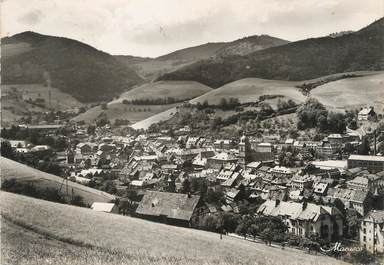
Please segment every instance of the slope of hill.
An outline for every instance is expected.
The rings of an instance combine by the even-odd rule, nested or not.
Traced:
[[[282,101],[290,99],[298,103],[302,103],[306,98],[295,86],[301,83],[299,82],[259,79],[260,78],[245,78],[225,85],[217,89],[211,91],[195,99],[191,100],[191,103],[202,103],[206,100],[210,104],[219,104],[222,98],[232,98],[230,97],[238,98],[241,103],[258,101],[260,96],[266,95],[273,96],[281,96]]]
[[[294,249],[281,249],[253,243],[240,239],[225,237],[221,240],[218,234],[189,229],[170,226],[129,217],[92,211],[93,210],[53,203],[4,192],[0,192],[3,224],[6,228],[2,230],[2,254],[3,262],[10,264],[153,264],[296,264],[344,264],[340,261],[320,255],[309,255]]]
[[[176,51],[156,58],[157,60],[164,61],[170,60],[191,61],[196,61],[208,58],[214,56],[218,50],[219,50],[227,45],[227,43],[223,42],[218,42],[216,43],[208,43],[197,46],[187,48],[179,50]]]
[[[236,55],[246,55],[256,51],[272,47],[283,45],[289,43],[289,41],[273,37],[266,35],[256,35],[254,36],[246,37],[229,43],[216,52],[216,56],[222,57],[226,57]]]
[[[369,101],[372,105],[380,106],[380,101],[383,89],[382,80],[382,72],[378,71],[357,71],[355,72],[339,73],[320,77],[315,79],[300,81],[269,80],[257,78],[246,78],[229,83],[219,88],[210,91],[200,96],[189,101],[192,104],[202,103],[206,101],[210,104],[219,104],[222,98],[230,99],[231,98],[237,98],[242,103],[258,101],[260,96],[273,96],[269,99],[263,101],[268,103],[275,109],[279,99],[283,101],[292,100],[298,104],[304,102],[307,98],[300,90],[303,85],[315,87],[309,95],[318,99],[329,108],[336,109],[356,109],[363,105],[369,105]],[[178,110],[175,108],[157,114],[132,125],[134,129],[147,129],[151,124],[170,119]],[[361,94],[365,93],[363,87],[369,87],[373,97],[366,97],[362,102],[360,97],[355,97],[355,91],[361,88],[357,93]],[[336,100],[331,96],[339,94],[340,100]],[[338,84],[345,87],[339,92]],[[344,103],[348,99],[350,103]],[[359,82],[354,85],[354,81]],[[319,87],[326,87],[321,89]]]
[[[219,87],[227,83],[247,77],[256,77],[268,79],[289,80],[303,80],[336,73],[363,70],[380,70],[384,69],[384,17],[359,31],[337,37],[327,37],[308,39],[262,50],[243,56],[232,56],[224,58],[214,58],[198,62],[175,71],[171,73],[165,74],[158,79],[162,80],[194,80],[212,87]]]
[[[316,98],[328,108],[339,109],[360,109],[361,107],[374,106],[379,113],[382,113],[384,109],[384,72],[379,72],[379,73],[368,75],[352,78],[344,79],[322,85],[317,87],[311,91],[311,96]]]
[[[24,32],[10,37],[2,38],[2,83],[45,83],[70,94],[80,101],[87,102],[105,100],[110,99],[114,96],[136,84],[140,81],[140,77],[131,69],[117,60],[112,56],[83,43],[70,39],[43,35],[32,32]]]
[[[206,86],[194,81],[160,81],[158,82],[148,83],[134,88],[129,91],[122,94],[119,99],[115,100],[110,103],[121,102],[125,99],[127,100],[138,99],[154,99],[172,97],[178,100],[182,100],[194,98],[208,92],[212,90],[210,87]]]
[[[94,107],[79,115],[72,120],[77,121],[83,121],[87,123],[92,123],[100,117],[100,115],[106,115],[106,118],[113,122],[115,119],[126,119],[132,122],[137,122],[177,106],[178,104],[151,105],[143,104],[138,105],[136,104],[122,104],[123,100],[142,99],[164,99],[171,97],[178,101],[189,99],[200,96],[205,93],[210,91],[212,89],[197,82],[191,81],[162,81],[158,82],[148,83],[136,87],[129,91],[122,94],[119,98],[112,101],[107,104],[107,109],[102,109],[101,106]]]
[[[182,49],[153,59],[128,56],[118,56],[117,58],[121,61],[130,65],[133,65],[139,75],[149,80],[154,79],[161,75],[191,64],[201,60],[219,57],[225,57],[235,55],[244,55],[255,51],[288,43],[287,41],[266,35],[261,35],[259,36],[252,36],[236,40],[232,42],[226,42],[208,43],[201,45]]]
[[[30,114],[33,118],[35,113],[47,112],[51,110],[58,111],[74,111],[84,105],[72,96],[59,90],[59,89],[52,87],[47,87],[41,84],[15,84],[11,85],[1,85],[2,106],[1,111],[3,111],[2,120],[2,126],[9,126],[12,124],[18,124],[21,117],[29,116]],[[39,100],[39,105],[34,103]]]
[[[177,111],[176,107],[175,107],[168,109],[151,116],[149,116],[146,118],[136,122],[131,127],[135,129],[142,129],[146,130],[147,129],[153,124],[163,121],[169,120]]]
[[[123,120],[127,120],[132,123],[133,122],[138,122],[158,114],[162,112],[172,108],[178,105],[178,103],[173,104],[159,105],[142,105],[124,104],[120,102],[116,102],[107,105],[107,109],[102,109],[101,105],[89,109],[84,113],[82,113],[73,118],[72,120],[77,122],[82,121],[88,124],[94,123],[101,118],[107,118],[112,124],[117,119]]]
[[[68,182],[68,195],[67,192],[66,185],[63,185],[63,179],[57,176],[43,172],[25,165],[3,157],[0,157],[1,171],[1,179],[2,181],[13,178],[19,181],[24,182],[28,182],[33,183],[39,188],[52,188],[59,189],[63,195],[67,196],[78,195],[82,197],[84,202],[91,205],[94,202],[108,202],[116,198],[113,195],[88,187],[69,181]]]

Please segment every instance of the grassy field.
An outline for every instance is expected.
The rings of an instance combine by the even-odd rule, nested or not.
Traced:
[[[117,119],[126,119],[134,123],[146,119],[164,111],[166,111],[178,105],[178,103],[174,104],[160,105],[138,105],[118,103],[112,103],[108,105],[107,110],[104,110],[99,106],[94,107],[79,115],[72,119],[74,121],[83,121],[88,124],[89,123],[93,123],[97,120],[99,116],[105,114],[108,120],[113,123]]]
[[[358,77],[340,80],[328,83],[321,86],[317,87],[311,91],[311,96],[316,98],[327,107],[333,109],[355,109],[368,106],[373,106],[381,113],[383,112],[384,102],[384,72],[379,72],[379,73]]]
[[[319,255],[309,255],[297,250],[289,249],[283,250],[276,247],[269,247],[262,244],[257,244],[235,238],[225,237],[221,241],[218,234],[189,229],[180,228],[129,217],[98,212],[88,209],[48,202],[5,192],[1,192],[2,226],[2,264],[140,264],[278,264],[342,264],[340,261]]]
[[[270,80],[255,78],[246,78],[225,85],[219,88],[205,94],[191,101],[193,104],[198,102],[202,103],[206,100],[211,104],[218,104],[222,98],[232,98],[230,97],[238,98],[240,102],[244,103],[247,102],[253,102],[258,101],[259,97],[263,95],[281,95],[284,97],[280,99],[286,100],[291,99],[298,103],[305,101],[305,97],[295,86],[301,83],[295,82],[274,80]]]
[[[202,103],[206,100],[211,104],[218,104],[222,98],[238,98],[241,103],[258,101],[260,96],[267,95],[281,95],[282,97],[264,100],[264,102],[269,103],[275,110],[279,99],[286,101],[290,99],[298,103],[302,103],[307,99],[296,86],[324,81],[329,83],[316,87],[312,90],[310,96],[316,98],[329,108],[336,110],[342,110],[363,107],[369,105],[375,106],[379,112],[383,112],[384,100],[384,76],[383,72],[358,71],[358,72],[341,73],[304,81],[295,82],[291,81],[270,80],[255,78],[248,78],[239,80],[210,91],[189,101],[193,104]],[[151,124],[162,120],[166,120],[174,114],[176,110],[172,109],[155,115],[139,122],[133,125],[134,128],[148,128]],[[341,77],[346,74],[360,76],[356,77],[332,81]]]
[[[150,125],[157,123],[161,121],[167,120],[173,116],[177,111],[178,110],[174,107],[167,110],[161,112],[142,120],[135,123],[131,126],[132,128],[137,129],[147,129],[151,126]]]
[[[46,188],[46,187],[59,189],[62,185],[61,192],[63,195],[67,195],[66,185],[63,185],[62,187],[63,179],[57,176],[40,171],[6,158],[0,156],[1,173],[1,177],[2,181],[13,178],[20,181],[34,183],[37,187],[42,188]],[[114,196],[104,192],[91,188],[82,185],[74,182],[68,181],[68,196],[72,196],[72,188],[74,195],[79,195],[83,197],[83,201],[88,204],[92,204],[94,202],[108,202],[115,198]]]
[[[172,97],[179,100],[189,99],[197,97],[212,90],[212,89],[208,87],[197,82],[191,81],[160,81],[158,82],[148,83],[134,88],[131,90],[122,94],[118,99],[113,101],[108,104],[112,104],[117,102],[121,102],[125,99],[129,100],[136,99],[152,99]]]
[[[2,118],[2,124],[5,125],[16,122],[18,120],[29,113],[36,112],[45,112],[51,109],[58,111],[73,110],[84,105],[69,94],[61,92],[59,89],[52,87],[50,89],[41,84],[14,84],[12,85],[1,85],[2,95],[2,109],[3,113]],[[36,100],[37,98],[44,99],[44,107],[40,107],[26,102],[27,99]],[[49,89],[51,94],[51,104],[49,104]]]
[[[126,119],[133,123],[141,121],[160,113],[170,110],[180,103],[159,105],[144,105],[122,104],[123,99],[129,100],[136,99],[151,99],[172,97],[180,100],[193,98],[201,95],[213,89],[194,81],[161,81],[159,82],[149,83],[136,87],[129,91],[122,94],[119,98],[112,101],[107,104],[107,109],[103,110],[100,106],[96,106],[77,116],[72,120],[77,121],[83,121],[87,123],[93,123],[103,112],[112,123],[115,119]]]

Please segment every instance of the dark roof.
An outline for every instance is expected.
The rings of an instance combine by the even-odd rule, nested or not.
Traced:
[[[49,124],[45,125],[27,125],[27,128],[30,129],[58,129],[64,127],[64,125],[52,124]]]
[[[201,196],[195,195],[190,195],[190,197],[186,194],[170,193],[166,192],[148,191],[144,196],[137,209],[136,208],[136,213],[141,215],[154,216],[158,216],[162,215],[168,218],[183,220],[188,221],[190,220],[197,205]]]

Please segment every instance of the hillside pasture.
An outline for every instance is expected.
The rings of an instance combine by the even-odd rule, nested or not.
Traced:
[[[158,82],[148,83],[134,88],[131,90],[122,94],[118,99],[111,102],[109,104],[120,102],[124,100],[143,99],[154,99],[172,97],[178,100],[182,100],[194,98],[199,96],[212,90],[212,89],[207,86],[201,84],[197,82],[191,81],[160,81]]]
[[[177,111],[176,107],[174,107],[169,109],[158,113],[152,116],[146,118],[133,124],[131,127],[135,129],[147,129],[153,124],[157,123],[161,121],[165,121],[171,118]]]
[[[287,100],[291,99],[297,103],[301,103],[305,101],[306,97],[295,87],[299,82],[284,81],[276,80],[270,80],[255,78],[246,78],[233,82],[232,82],[205,94],[195,99],[191,100],[191,103],[195,104],[199,102],[202,103],[206,101],[210,104],[219,104],[222,98],[238,98],[241,103],[252,102],[258,101],[260,96],[267,95],[283,96],[281,100]],[[275,100],[270,102],[275,104]]]
[[[88,209],[58,204],[9,193],[1,192],[1,198],[0,203],[5,227],[2,231],[2,263],[8,264],[141,264],[257,264],[297,265],[306,264],[344,264],[340,261],[320,255],[308,255],[301,251],[293,249],[281,249],[225,236],[221,241],[218,234],[160,224],[136,218],[93,211]]]
[[[378,73],[357,77],[339,80],[325,84],[316,88],[311,91],[311,96],[317,99],[328,108],[333,109],[339,109],[343,110],[348,109],[359,109],[362,107],[373,106],[381,113],[383,112],[384,104],[384,72],[378,72]]]
[[[84,203],[91,205],[94,202],[108,202],[116,198],[112,195],[83,185],[74,182],[68,181],[68,194],[67,191],[67,186],[63,183],[63,178],[50,174],[43,172],[25,165],[3,157],[0,157],[1,171],[1,181],[12,179],[16,179],[18,181],[26,183],[31,183],[35,185],[35,187],[42,189],[48,188],[59,189],[61,194],[68,197],[79,195],[83,198]]]
[[[51,110],[58,111],[74,111],[84,105],[69,94],[62,92],[58,89],[53,87],[49,88],[41,84],[14,84],[10,85],[1,85],[2,95],[2,109],[3,113],[2,118],[2,124],[6,126],[17,122],[21,117],[40,112],[46,112]],[[37,99],[43,100],[43,104],[41,106],[33,104],[30,100],[34,101]],[[50,97],[52,101],[48,101]]]
[[[107,119],[112,122],[117,119],[124,119],[134,123],[141,121],[173,108],[180,104],[179,103],[156,105],[140,104],[133,104],[129,103],[130,100],[139,99],[145,100],[160,99],[165,99],[171,97],[178,101],[194,98],[212,90],[212,89],[195,81],[162,81],[158,82],[148,83],[136,87],[122,94],[119,98],[107,103],[107,109],[102,109],[101,106],[96,106],[77,116],[72,120],[77,121],[83,121],[86,123],[93,123],[102,115],[106,115]],[[128,101],[128,105],[123,103],[124,99]]]
[[[107,109],[103,110],[100,105],[89,109],[84,113],[80,114],[73,119],[73,121],[83,121],[88,124],[93,123],[97,120],[102,116],[105,115],[109,121],[113,123],[117,119],[125,119],[131,122],[135,123],[153,116],[164,111],[166,111],[178,105],[178,103],[174,104],[158,105],[144,105],[124,104],[119,102],[107,104]]]

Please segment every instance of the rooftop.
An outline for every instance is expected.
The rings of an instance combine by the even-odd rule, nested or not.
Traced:
[[[196,195],[191,195],[190,197],[186,194],[170,193],[166,192],[148,191],[144,196],[137,209],[136,210],[137,214],[153,216],[158,216],[163,215],[169,218],[183,220],[188,221],[191,219],[193,212],[199,201],[200,196]]]
[[[360,160],[369,161],[384,162],[384,156],[378,156],[362,155],[349,155],[351,156],[347,159],[350,160]]]
[[[94,202],[91,207],[91,209],[96,210],[94,211],[107,212],[111,212],[113,208],[116,205],[113,203],[106,203],[98,202]]]

